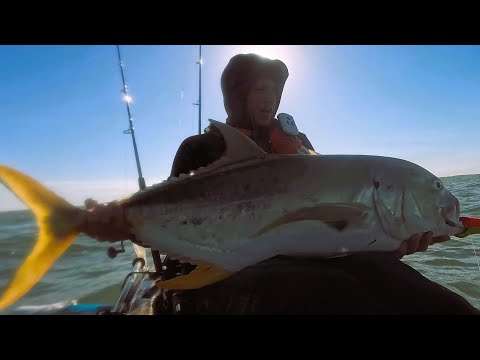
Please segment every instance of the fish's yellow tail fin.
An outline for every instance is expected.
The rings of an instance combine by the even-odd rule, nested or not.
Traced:
[[[77,219],[82,210],[77,208],[58,196],[30,177],[11,168],[0,165],[0,181],[20,199],[24,204],[28,206],[35,216],[39,232],[37,240],[31,252],[17,271],[13,279],[0,299],[0,310],[10,306],[23,296],[40,280],[56,261],[67,249],[79,234],[77,227]]]

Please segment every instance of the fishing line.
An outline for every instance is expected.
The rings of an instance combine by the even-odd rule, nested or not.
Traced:
[[[192,114],[191,127],[191,131],[194,132],[195,122],[195,108],[192,107]]]
[[[127,173],[127,153],[126,148],[125,146],[121,146],[123,147],[123,169],[124,177],[125,195],[129,194],[128,193],[128,179],[130,178]]]
[[[196,103],[193,103],[194,106],[198,106],[198,135],[202,134],[201,133],[201,82],[201,76],[202,62],[203,64],[202,57],[202,45],[199,45],[199,60],[195,63],[199,65],[198,88],[198,99]]]
[[[179,124],[180,129],[182,125],[183,110],[184,108],[184,88],[182,88],[181,91],[181,98],[180,109]]]
[[[461,233],[456,236],[464,238],[470,235],[476,234],[480,234],[480,218],[476,218],[467,216],[463,217],[460,217],[460,220],[463,224],[465,228],[463,232]],[[470,238],[471,243],[477,263],[478,268],[480,271],[480,264],[473,241],[473,238]]]
[[[477,265],[480,272],[480,263],[476,253],[475,247],[473,241],[473,240],[474,239],[470,238],[472,245],[472,246],[475,256],[477,263]]]

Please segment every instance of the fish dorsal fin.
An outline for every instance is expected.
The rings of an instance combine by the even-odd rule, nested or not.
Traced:
[[[251,139],[240,131],[229,125],[209,118],[209,122],[213,124],[222,134],[226,144],[226,151],[224,156],[228,158],[231,161],[235,161],[247,158],[258,157],[265,157],[267,153]]]

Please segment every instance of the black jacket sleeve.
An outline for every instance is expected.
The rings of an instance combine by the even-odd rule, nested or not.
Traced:
[[[177,176],[183,173],[187,173],[200,167],[204,167],[218,159],[226,151],[224,139],[211,133],[206,133],[204,134],[192,136],[184,140],[177,151],[176,155],[174,159],[171,171],[171,176]]]

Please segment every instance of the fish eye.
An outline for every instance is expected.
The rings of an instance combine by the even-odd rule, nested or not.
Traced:
[[[433,186],[435,190],[441,190],[443,188],[443,184],[442,183],[439,179],[435,179],[433,182]]]

